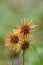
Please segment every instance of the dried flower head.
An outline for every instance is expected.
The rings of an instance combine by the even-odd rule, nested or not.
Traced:
[[[19,26],[18,28],[20,32],[23,36],[30,35],[31,34],[33,30],[36,26],[31,24],[30,21],[23,19],[25,20],[20,21],[22,22]]]
[[[5,44],[6,42],[5,46],[6,46],[10,49],[14,49],[18,46],[17,45],[19,42],[18,32],[17,32],[13,30],[12,32],[8,33],[5,39]]]
[[[24,50],[26,50],[29,46],[29,42],[25,40],[24,40],[21,45],[21,49]]]

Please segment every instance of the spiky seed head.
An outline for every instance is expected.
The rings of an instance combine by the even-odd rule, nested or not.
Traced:
[[[26,50],[29,46],[29,42],[25,40],[24,40],[21,45],[21,49],[24,50]]]
[[[31,34],[35,27],[35,25],[33,25],[29,22],[31,21],[23,20],[22,19],[21,23],[18,28],[20,32],[20,34],[24,35],[22,36],[30,35]]]

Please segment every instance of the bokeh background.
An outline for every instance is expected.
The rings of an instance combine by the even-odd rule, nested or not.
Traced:
[[[9,65],[7,64],[11,65],[11,59],[9,59],[9,56],[8,51],[4,46],[4,38],[7,33],[13,29],[16,28],[16,27],[19,23],[21,18],[22,20],[24,18],[28,19],[28,18],[33,21],[31,22],[36,24],[37,26],[38,24],[38,27],[34,34],[34,36],[32,38],[32,42],[30,43],[34,44],[30,47],[32,48],[26,51],[26,53],[25,58],[26,56],[25,65],[43,65],[43,0],[0,0],[0,65]],[[19,61],[18,62],[18,57],[20,60],[21,58],[22,57],[19,58],[17,53],[16,55],[15,53],[15,65],[19,65],[23,62]]]

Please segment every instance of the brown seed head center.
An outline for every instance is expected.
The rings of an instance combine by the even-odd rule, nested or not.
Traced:
[[[23,26],[22,27],[21,34],[22,32],[24,36],[25,35],[28,34],[30,29],[29,26],[25,25]]]
[[[22,49],[25,50],[28,48],[29,44],[29,42],[25,41],[24,41],[21,46]]]
[[[14,43],[18,43],[19,38],[18,40],[18,38],[19,37],[14,35],[11,39],[11,42]]]

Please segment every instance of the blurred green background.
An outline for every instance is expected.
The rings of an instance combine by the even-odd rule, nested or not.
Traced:
[[[7,60],[9,56],[8,54],[8,50],[4,47],[4,40],[5,34],[9,32],[11,30],[15,28],[16,28],[17,24],[19,24],[20,20],[21,19],[26,18],[27,19],[28,18],[34,22],[31,23],[36,23],[34,24],[38,25],[38,28],[35,32],[33,38],[32,36],[32,40],[31,44],[32,42],[31,49],[27,50],[26,53],[26,58],[25,62],[26,60],[25,65],[43,65],[43,0],[0,0],[0,65],[8,65],[7,62],[11,63],[9,62],[12,62]],[[19,61],[18,62],[18,57],[15,57],[15,62],[16,64],[14,65],[19,65],[23,62]],[[10,63],[9,65],[11,65]]]

